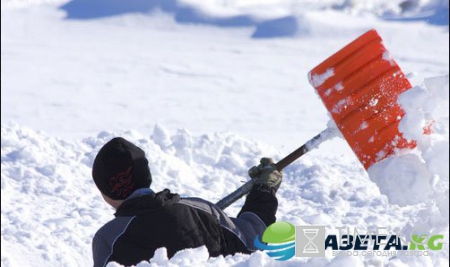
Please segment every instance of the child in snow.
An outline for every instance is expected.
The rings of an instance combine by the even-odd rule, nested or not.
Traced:
[[[262,235],[267,226],[275,222],[275,216],[278,204],[275,195],[282,181],[282,174],[276,170],[273,161],[267,158],[261,159],[261,164],[250,169],[249,173],[252,179],[256,179],[253,187],[247,197],[244,205],[236,218],[229,217],[217,206],[205,200],[198,198],[181,198],[178,194],[172,193],[167,189],[157,193],[153,192],[150,188],[152,178],[144,151],[123,138],[118,137],[111,140],[102,147],[95,158],[92,171],[93,178],[105,201],[116,209],[115,218],[98,230],[93,239],[93,250],[94,266],[105,266],[109,261],[114,261],[124,265],[134,265],[144,260],[148,260],[153,257],[155,250],[166,246],[168,257],[172,257],[179,250],[198,247],[205,245],[211,257],[241,253],[250,253],[256,249],[252,243],[257,235]]]

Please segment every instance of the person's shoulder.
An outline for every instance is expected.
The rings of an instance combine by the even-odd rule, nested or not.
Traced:
[[[190,206],[196,208],[206,210],[211,210],[211,208],[215,208],[215,204],[201,198],[195,197],[182,197],[178,203]]]
[[[187,198],[181,198],[181,200],[176,204],[179,204],[187,206],[192,209],[194,209],[198,211],[205,212],[217,218],[224,217],[225,215],[221,209],[216,205],[213,203],[208,201],[201,198],[193,197],[189,197]]]
[[[128,216],[124,217],[117,217],[113,219],[104,225],[98,230],[94,236],[94,239],[102,238],[103,239],[108,239],[115,238],[124,232],[125,232],[131,222],[135,217],[136,216]]]

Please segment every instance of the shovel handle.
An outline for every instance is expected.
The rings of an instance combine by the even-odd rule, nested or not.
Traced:
[[[291,153],[275,164],[278,171],[281,171],[300,157],[309,151],[319,146],[323,142],[334,137],[337,130],[335,129],[328,128],[308,141],[303,145],[296,150]],[[252,179],[233,192],[215,204],[223,210],[246,194],[250,192],[254,182],[254,180]]]

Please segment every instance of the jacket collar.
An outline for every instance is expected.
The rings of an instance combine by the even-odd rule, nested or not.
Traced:
[[[169,206],[180,201],[180,196],[177,194],[172,194],[168,188],[160,192],[156,193],[149,189],[147,190],[137,190],[131,195],[119,206],[114,215],[117,217],[124,216],[133,216],[151,213],[159,210],[166,206]]]
[[[149,188],[141,188],[136,190],[131,194],[131,195],[124,200],[125,201],[138,197],[146,195],[153,195],[155,194],[154,191]]]

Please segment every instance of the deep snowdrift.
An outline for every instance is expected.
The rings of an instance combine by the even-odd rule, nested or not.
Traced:
[[[154,177],[152,188],[158,190],[169,188],[183,196],[198,196],[215,202],[242,184],[247,168],[257,163],[257,159],[264,155],[280,158],[271,149],[231,134],[221,134],[193,136],[183,129],[172,135],[161,126],[155,126],[153,134],[145,135],[132,131],[119,133],[103,132],[96,136],[71,143],[51,137],[17,125],[4,125],[2,129],[2,179],[1,183],[2,219],[2,263],[12,266],[33,262],[39,265],[90,265],[90,242],[95,231],[112,217],[112,210],[104,203],[90,177],[90,168],[96,152],[107,140],[119,135],[135,142],[147,152]],[[382,225],[394,228],[424,222],[418,214],[427,213],[427,226],[435,232],[442,232],[448,236],[448,217],[442,218],[439,210],[431,207],[443,204],[427,200],[415,205],[401,207],[389,204],[387,198],[379,192],[378,187],[371,181],[358,162],[342,160],[337,156],[309,155],[286,169],[284,182],[279,194],[280,205],[278,219],[296,224],[315,224],[326,225],[331,231],[334,226],[349,225],[364,229],[369,225]],[[215,259],[209,259],[203,248],[182,252],[170,262],[176,265],[185,266],[236,264],[242,261],[250,266],[275,263],[263,253]],[[325,259],[294,258],[288,263],[294,265],[301,263],[321,265],[330,261],[344,265],[343,261],[381,263],[389,259],[373,257],[340,259],[329,256]],[[448,261],[448,241],[443,251],[429,258],[403,259],[426,265],[442,264],[441,260]],[[164,250],[160,250],[152,262],[165,265],[167,261],[164,257]],[[230,215],[237,214],[241,201],[227,210]],[[394,259],[389,262],[395,263],[401,259]]]
[[[448,1],[408,1],[401,8],[400,1],[285,0],[235,1],[179,0],[170,12],[156,8],[153,13],[120,11],[121,15],[90,19],[70,19],[60,6],[69,1],[51,0],[2,0],[1,36],[2,42],[2,139],[1,218],[2,266],[91,266],[91,238],[97,229],[112,218],[113,211],[104,203],[91,179],[90,167],[97,150],[112,137],[119,135],[139,144],[147,153],[154,178],[153,189],[160,190],[167,187],[184,196],[197,196],[216,202],[246,181],[247,169],[258,162],[260,156],[271,156],[277,160],[325,128],[328,120],[326,110],[307,82],[306,73],[332,53],[370,28],[376,28],[405,73],[417,72],[412,84],[421,84],[424,77],[448,75],[448,28],[434,25],[448,25]],[[226,266],[230,265],[247,266],[342,266],[385,265],[449,266],[448,225],[448,77],[442,78],[429,79],[406,94],[402,103],[410,116],[405,116],[403,132],[420,141],[417,150],[388,160],[369,176],[343,140],[337,138],[310,152],[285,170],[285,178],[279,194],[278,220],[298,225],[327,225],[327,232],[338,226],[352,226],[364,231],[371,226],[398,228],[420,226],[445,236],[444,249],[427,257],[388,258],[384,257],[294,258],[284,263],[273,261],[264,252],[230,257],[208,258],[205,248],[185,250],[169,261],[162,247],[151,261],[152,266]],[[284,31],[290,38],[250,39],[258,30],[270,38]],[[431,119],[435,120],[431,136],[422,136],[422,127]],[[175,16],[187,6],[195,11],[183,20]],[[239,210],[242,200],[226,210],[233,217]],[[93,1],[71,1],[87,8]],[[447,23],[429,18],[441,19],[447,13]],[[405,173],[397,170],[402,162]],[[60,3],[44,5],[28,8],[43,3]]]

